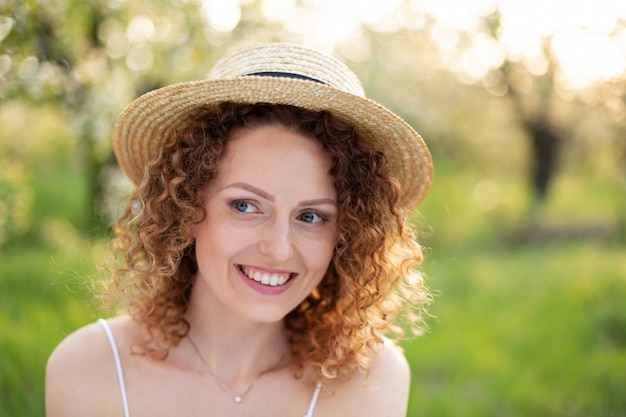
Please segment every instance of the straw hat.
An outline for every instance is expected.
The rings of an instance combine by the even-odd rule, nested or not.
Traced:
[[[316,111],[326,110],[353,126],[360,137],[371,146],[386,155],[391,173],[401,183],[401,205],[412,209],[422,200],[432,181],[433,173],[430,154],[421,137],[402,119],[378,103],[366,98],[360,82],[354,73],[339,61],[321,52],[293,44],[281,43],[269,43],[248,47],[234,51],[217,62],[205,80],[178,83],[149,92],[132,102],[119,116],[114,127],[113,148],[121,168],[134,183],[139,184],[142,180],[145,168],[150,161],[158,157],[160,149],[179,125],[185,122],[185,116],[201,105],[230,101],[249,104],[262,103],[291,105]]]

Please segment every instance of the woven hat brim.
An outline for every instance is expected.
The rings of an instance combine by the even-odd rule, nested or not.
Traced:
[[[391,173],[401,184],[401,206],[412,209],[423,199],[432,182],[433,171],[430,153],[420,135],[402,119],[383,106],[369,99],[345,92],[316,82],[279,77],[247,76],[237,78],[194,81],[175,84],[152,91],[131,102],[116,120],[113,136],[113,148],[121,168],[135,184],[141,183],[147,163],[158,157],[160,150],[180,124],[185,123],[186,116],[200,106],[229,101],[246,104],[265,103],[291,105],[317,111],[326,110],[355,127],[357,134],[371,146],[386,155]]]

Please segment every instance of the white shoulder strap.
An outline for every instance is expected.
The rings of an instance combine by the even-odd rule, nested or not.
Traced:
[[[113,334],[108,324],[104,319],[100,318],[97,322],[102,326],[109,340],[113,353],[115,361],[119,383],[122,399],[125,417],[130,417],[127,397],[122,368],[120,357],[117,345]]]
[[[318,382],[312,398],[311,402],[307,411],[307,412],[304,417],[313,417],[313,413],[317,402],[318,397],[320,393],[322,386],[321,382]]]

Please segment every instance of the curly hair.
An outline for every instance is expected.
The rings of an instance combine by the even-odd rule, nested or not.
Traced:
[[[163,357],[187,335],[190,325],[184,318],[197,269],[194,247],[193,227],[202,221],[205,214],[202,207],[207,186],[217,175],[217,167],[230,136],[235,129],[277,124],[319,141],[330,158],[330,174],[337,192],[338,214],[338,236],[328,270],[317,288],[285,317],[292,358],[299,377],[305,364],[311,365],[319,379],[349,378],[358,369],[366,370],[384,335],[404,336],[404,331],[396,323],[402,310],[407,315],[409,324],[419,331],[423,325],[422,314],[430,298],[421,275],[415,268],[423,259],[414,231],[406,223],[408,211],[399,205],[399,187],[397,181],[389,176],[384,154],[367,146],[357,135],[352,127],[328,112],[317,112],[286,105],[222,103],[197,109],[163,148],[158,158],[146,167],[143,182],[139,185],[116,224],[115,252],[122,255],[121,264],[115,271],[114,280],[130,315],[148,328],[151,337],[134,345],[138,352]]]

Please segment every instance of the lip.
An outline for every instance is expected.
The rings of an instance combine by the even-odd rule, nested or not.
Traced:
[[[290,273],[291,275],[289,279],[285,284],[278,286],[265,285],[250,278],[241,270],[242,264],[233,264],[234,268],[241,278],[253,289],[261,294],[270,295],[278,295],[283,293],[289,289],[294,281],[298,278],[298,273]],[[260,267],[245,265],[247,266],[273,273],[288,273],[289,271],[280,270],[264,267]]]

